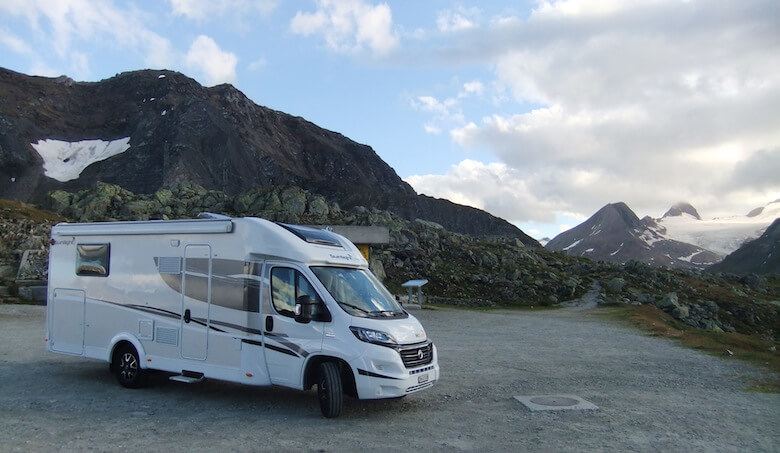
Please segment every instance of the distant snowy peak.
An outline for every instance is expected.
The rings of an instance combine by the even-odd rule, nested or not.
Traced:
[[[763,233],[767,226],[780,216],[780,200],[777,200],[763,207],[754,209],[746,216],[741,215],[703,220],[680,208],[680,214],[670,214],[679,204],[671,209],[661,218],[655,220],[655,228],[668,238],[693,244],[716,253],[723,257],[738,249],[745,242],[758,237]]]
[[[553,238],[545,247],[551,250],[560,251],[573,256],[583,256],[599,260],[624,263],[631,260],[635,260],[657,265],[692,268],[704,268],[718,261],[720,257],[710,251],[694,245],[673,240],[665,236],[665,229],[657,224],[654,219],[647,217],[641,220],[636,215],[625,203],[619,202],[606,205],[583,223]],[[692,215],[685,213],[684,218],[693,220]]]
[[[664,214],[662,218],[682,216],[683,214],[687,214],[696,219],[701,220],[700,216],[696,209],[690,204],[686,202],[679,202],[674,205]]]
[[[64,182],[79,178],[83,170],[93,163],[104,160],[121,153],[130,148],[130,136],[109,141],[97,140],[85,140],[74,142],[70,142],[51,139],[41,140],[31,144],[43,160],[43,168],[46,176]]]
[[[756,220],[769,220],[770,222],[779,217],[780,217],[780,199],[774,201],[763,207],[759,207],[752,210],[745,216]]]

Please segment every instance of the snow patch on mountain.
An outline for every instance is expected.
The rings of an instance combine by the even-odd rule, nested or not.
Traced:
[[[725,256],[739,248],[746,241],[759,237],[773,220],[780,217],[780,199],[762,208],[755,209],[745,216],[734,216],[702,220],[684,212],[678,215],[668,215],[656,220],[658,227],[665,230],[663,234],[666,238],[693,244],[713,252],[721,256]]]
[[[46,176],[64,182],[77,179],[85,168],[93,163],[107,159],[113,156],[124,152],[130,148],[129,142],[130,136],[109,141],[97,140],[86,140],[71,142],[49,139],[41,140],[30,145],[36,150],[43,160],[43,168]]]

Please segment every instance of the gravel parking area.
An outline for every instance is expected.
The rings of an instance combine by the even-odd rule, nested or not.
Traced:
[[[435,387],[395,401],[360,401],[347,399],[340,419],[321,418],[315,392],[301,392],[277,388],[257,388],[214,381],[188,385],[157,378],[148,389],[130,390],[118,386],[106,363],[47,353],[44,346],[44,307],[0,304],[0,451],[246,451],[636,451],[779,451],[780,395],[746,392],[747,378],[761,377],[761,371],[730,359],[705,355],[589,315],[589,311],[570,309],[541,312],[500,311],[482,312],[446,309],[414,311],[439,349],[442,378]],[[512,396],[546,394],[575,394],[601,407],[596,411],[530,412]]]

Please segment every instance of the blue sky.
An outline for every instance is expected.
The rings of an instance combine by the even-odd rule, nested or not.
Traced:
[[[296,115],[370,146],[419,192],[475,206],[507,219],[536,237],[551,236],[580,222],[608,202],[625,201],[638,215],[659,216],[676,201],[690,201],[705,218],[741,214],[780,197],[780,2],[772,0],[700,0],[422,1],[379,2],[364,0],[281,1],[277,0],[177,0],[144,2],[69,0],[3,0],[0,4],[0,66],[33,75],[56,76],[64,74],[76,80],[95,81],[129,70],[158,67],[180,71],[208,86],[230,82],[256,103]]]

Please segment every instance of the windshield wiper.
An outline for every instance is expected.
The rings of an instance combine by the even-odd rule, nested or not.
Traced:
[[[358,306],[353,305],[345,302],[338,301],[336,302],[340,305],[349,307],[360,311],[364,313],[368,314],[372,313],[367,310]]]
[[[396,316],[400,314],[402,314],[402,312],[393,311],[389,310],[379,310],[375,311],[371,311],[367,313],[370,315],[380,315],[386,317]]]

